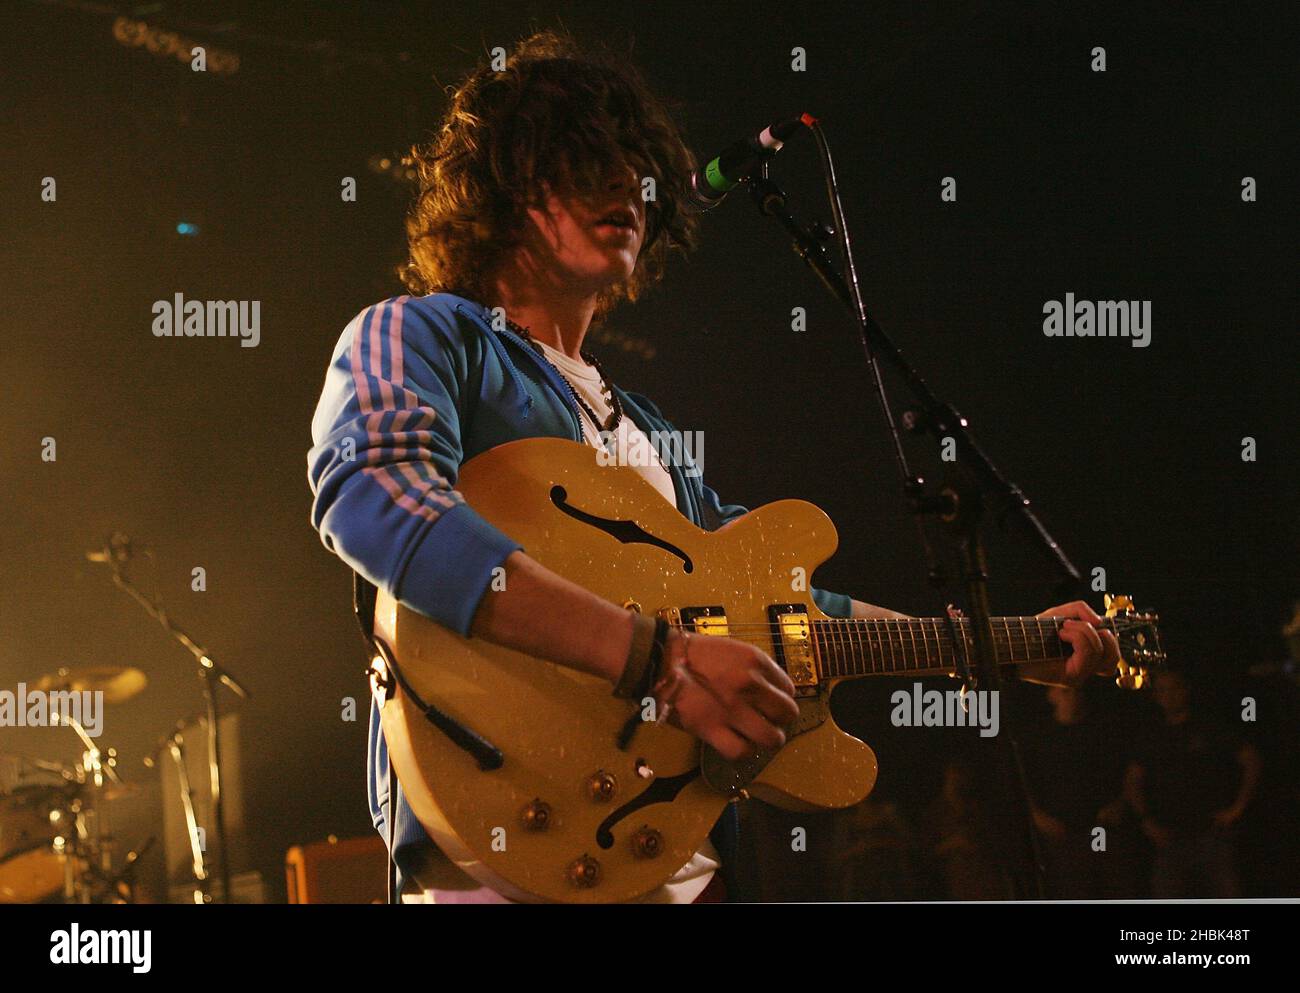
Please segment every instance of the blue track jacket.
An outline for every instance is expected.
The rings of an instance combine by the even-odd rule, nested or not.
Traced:
[[[511,440],[547,436],[583,442],[579,411],[560,375],[514,332],[493,327],[491,311],[483,305],[452,294],[438,293],[422,297],[398,296],[366,309],[350,322],[337,343],[312,424],[313,444],[308,456],[313,521],[325,545],[365,579],[413,609],[465,636],[496,568],[521,545],[480,516],[455,488],[460,465],[482,452]],[[431,843],[398,789],[392,805],[387,754],[376,707],[372,702],[369,736],[368,795],[374,826],[387,838],[389,807],[395,808],[394,857],[401,874],[404,850]],[[678,510],[699,527],[713,530],[748,511],[740,505],[724,505],[696,472],[670,459]],[[675,430],[647,397],[614,387],[626,414],[645,434]],[[713,831],[729,892],[735,894],[736,816],[731,805]],[[818,606],[831,616],[850,617],[850,597],[816,589],[811,592]]]

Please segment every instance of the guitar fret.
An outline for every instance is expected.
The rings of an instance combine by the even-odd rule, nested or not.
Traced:
[[[855,633],[852,620],[840,618],[835,621],[841,652],[841,657],[843,669],[846,675],[856,675],[861,673],[859,655],[855,641]]]
[[[1051,618],[1045,618],[1040,621],[1039,626],[1040,636],[1042,643],[1044,657],[1049,659],[1063,657],[1065,650],[1065,644],[1060,639],[1059,635],[1060,627],[1057,621]]]
[[[835,642],[833,620],[822,623],[822,633],[828,649],[829,662],[828,671],[832,678],[838,677],[840,673],[840,653]]]
[[[1049,658],[1063,658],[1069,651],[1067,644],[1060,639],[1061,622],[1053,618],[1049,618],[1044,621],[1046,632],[1043,636],[1044,646],[1044,654]]]
[[[818,622],[818,641],[822,645],[825,662],[825,669],[828,678],[835,678],[839,673],[838,653],[835,649],[834,643],[830,635],[829,624],[825,622]]]
[[[837,677],[842,674],[843,654],[838,637],[838,630],[836,626],[836,621],[833,617],[826,625],[826,632],[831,649],[832,661],[832,674]]]
[[[853,664],[853,657],[851,647],[848,641],[844,618],[835,618],[834,624],[839,661],[838,669],[840,676],[852,674]]]
[[[819,682],[829,677],[828,661],[821,650],[821,642],[817,632],[817,623],[810,619],[808,629],[808,640],[813,656],[815,671],[818,675]],[[777,634],[779,638],[779,629]]]
[[[851,620],[841,619],[842,632],[846,647],[847,660],[854,671],[856,671],[858,659],[857,647],[855,641],[855,631]]]

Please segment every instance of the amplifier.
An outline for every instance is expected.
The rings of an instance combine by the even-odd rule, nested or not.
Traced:
[[[387,854],[385,844],[377,833],[368,837],[341,839],[331,835],[327,840],[293,847],[287,851],[285,863],[289,904],[352,904],[385,902],[387,881]]]

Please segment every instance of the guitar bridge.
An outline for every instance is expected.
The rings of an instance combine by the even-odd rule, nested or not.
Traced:
[[[717,636],[728,636],[729,628],[725,608],[721,606],[700,606],[702,607],[662,608],[657,614],[671,625],[680,627],[692,633]]]

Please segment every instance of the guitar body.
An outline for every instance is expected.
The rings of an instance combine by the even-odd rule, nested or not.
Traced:
[[[783,748],[742,767],[728,763],[687,732],[641,721],[626,749],[618,748],[618,734],[640,706],[612,696],[609,682],[481,641],[462,637],[380,593],[374,629],[414,694],[491,742],[505,757],[499,768],[487,770],[426,717],[408,692],[397,688],[381,705],[382,726],[398,778],[416,816],[445,854],[473,878],[515,900],[599,903],[633,900],[658,888],[692,857],[729,801],[746,793],[787,809],[845,808],[864,799],[876,783],[876,759],[868,746],[839,729],[829,717],[829,683],[800,688],[801,717]],[[463,465],[457,488],[480,514],[522,544],[527,554],[559,574],[618,605],[637,604],[644,614],[722,607],[728,635],[751,641],[778,658],[768,608],[779,603],[806,613],[809,620],[825,619],[807,592],[791,591],[835,551],[838,539],[829,517],[809,503],[787,499],[758,509],[712,533],[693,526],[632,468],[599,466],[596,449],[555,438],[502,444]]]

